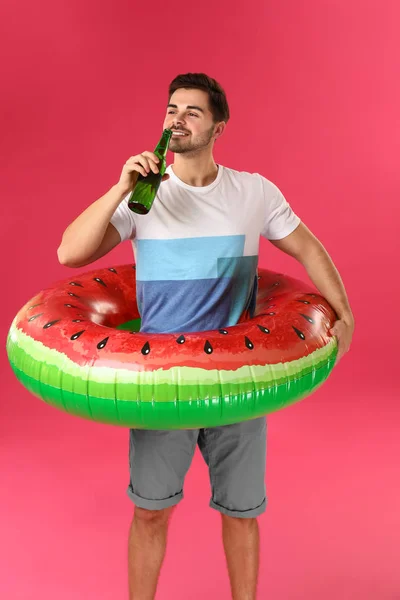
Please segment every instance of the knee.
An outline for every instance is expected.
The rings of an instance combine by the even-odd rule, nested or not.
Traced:
[[[167,508],[158,510],[150,510],[138,507],[135,507],[134,514],[134,520],[135,520],[144,524],[155,525],[155,526],[167,523],[172,511],[174,507]]]

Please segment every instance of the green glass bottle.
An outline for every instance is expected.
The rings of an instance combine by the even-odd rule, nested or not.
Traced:
[[[170,140],[173,132],[169,129],[165,129],[159,142],[154,152],[160,160],[158,164],[159,173],[153,173],[151,170],[146,177],[139,173],[136,184],[128,200],[128,207],[134,212],[143,215],[147,214],[151,208],[166,169],[166,157]]]

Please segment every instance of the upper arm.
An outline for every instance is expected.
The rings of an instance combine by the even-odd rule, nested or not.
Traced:
[[[102,241],[100,245],[92,256],[83,263],[78,265],[79,267],[88,265],[94,262],[105,255],[109,252],[121,242],[121,237],[119,233],[112,223],[109,223],[108,225]]]
[[[262,189],[261,194],[263,201],[263,212],[261,228],[260,232],[262,236],[269,240],[278,240],[289,236],[298,226],[300,222],[300,218],[293,210],[278,187],[273,183],[262,176],[259,176],[262,184]]]
[[[300,262],[304,262],[309,255],[313,252],[320,249],[322,246],[320,242],[312,232],[308,229],[304,223],[301,222],[294,231],[284,238],[277,240],[269,240],[273,245],[287,254],[293,257]]]

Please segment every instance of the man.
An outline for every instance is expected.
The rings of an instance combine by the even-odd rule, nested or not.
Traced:
[[[224,91],[216,81],[203,74],[179,75],[170,85],[168,105],[163,127],[173,130],[170,146],[175,161],[168,168],[151,211],[145,216],[134,214],[127,207],[126,201],[140,172],[145,178],[150,171],[158,172],[158,157],[148,150],[129,158],[123,167],[119,181],[103,196],[86,209],[65,231],[58,253],[60,262],[71,267],[85,266],[103,256],[123,240],[132,239],[137,262],[137,295],[142,321],[142,332],[178,332],[214,329],[234,325],[243,314],[252,315],[257,287],[257,267],[260,233],[277,247],[301,262],[312,281],[337,312],[338,318],[331,332],[339,340],[339,359],[349,349],[354,327],[354,320],[340,276],[323,246],[294,213],[277,187],[261,175],[238,172],[216,164],[213,157],[213,144],[223,133],[229,118],[229,109]],[[259,533],[257,517],[265,511],[266,417],[261,417],[242,423],[209,429],[164,431],[130,430],[130,484],[127,492],[136,505],[129,538],[129,583],[131,600],[148,600],[154,598],[159,574],[165,553],[168,524],[172,509],[182,498],[183,483],[197,444],[209,468],[212,491],[210,506],[221,513],[223,539],[233,600],[252,600],[256,598],[259,557]]]

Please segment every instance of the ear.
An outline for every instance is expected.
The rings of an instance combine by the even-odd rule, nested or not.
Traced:
[[[226,123],[222,121],[217,124],[214,134],[215,140],[217,140],[224,132],[226,125]]]

